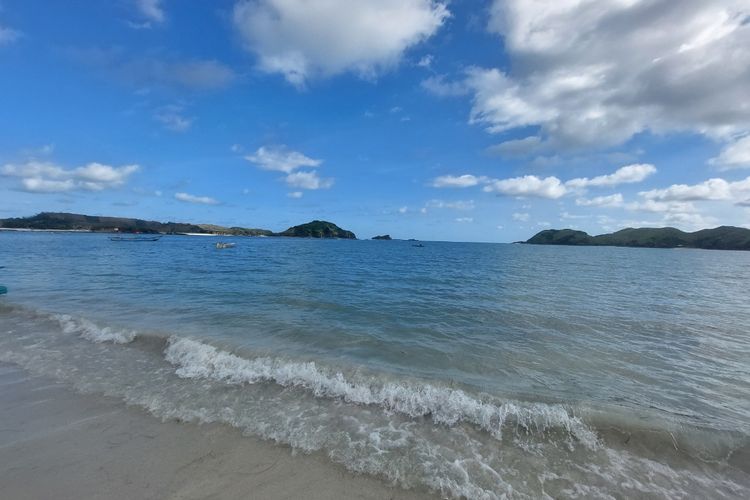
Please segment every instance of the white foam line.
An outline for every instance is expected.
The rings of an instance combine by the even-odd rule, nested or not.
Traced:
[[[503,424],[514,423],[528,433],[562,429],[589,448],[594,450],[598,445],[597,434],[587,427],[580,418],[573,416],[561,405],[507,402],[497,404],[480,400],[460,390],[433,386],[390,382],[382,384],[355,383],[347,380],[341,372],[331,373],[317,367],[314,362],[292,362],[266,357],[246,359],[194,340],[174,336],[169,339],[164,358],[176,367],[177,375],[184,378],[204,378],[236,384],[270,381],[285,387],[295,386],[311,391],[316,397],[339,398],[350,403],[377,406],[412,417],[430,416],[435,422],[451,426],[463,421],[476,425],[501,440]]]
[[[75,318],[66,314],[57,314],[51,316],[59,322],[64,332],[70,334],[77,334],[86,339],[97,343],[104,342],[111,342],[117,344],[126,344],[132,342],[136,337],[136,332],[132,330],[120,330],[109,327],[100,327],[88,320],[83,318]]]

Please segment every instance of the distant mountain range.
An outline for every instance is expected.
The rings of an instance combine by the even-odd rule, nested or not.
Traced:
[[[357,239],[353,232],[345,230],[330,222],[316,220],[309,223],[291,227],[283,232],[278,233],[265,229],[237,227],[227,227],[215,225],[149,221],[130,218],[95,216],[67,213],[42,212],[31,217],[0,219],[0,229],[62,230],[75,231],[163,234],[214,234],[248,236],[274,236],[328,238]]]
[[[734,250],[750,250],[750,229],[728,226],[722,226],[712,229],[706,229],[690,233],[669,227],[661,228],[627,228],[614,233],[591,236],[585,232],[570,229],[554,230],[545,230],[538,233],[524,243],[542,245],[603,246],[639,247],[658,248],[688,248]]]

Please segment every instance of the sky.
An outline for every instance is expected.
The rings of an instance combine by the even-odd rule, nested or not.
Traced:
[[[428,240],[507,242],[526,239],[542,229],[570,227],[597,234],[627,227],[672,226],[688,231],[722,225],[750,226],[750,0],[384,0],[139,0],[85,1],[0,0],[0,219],[57,211],[281,230],[314,219],[330,220],[366,239],[379,234]]]

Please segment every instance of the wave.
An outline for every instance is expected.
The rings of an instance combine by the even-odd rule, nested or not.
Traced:
[[[117,329],[113,327],[101,327],[89,320],[84,318],[78,318],[65,314],[54,314],[50,317],[58,321],[64,333],[71,334],[76,334],[86,339],[97,343],[106,342],[110,342],[116,344],[126,344],[132,342],[137,336],[137,332],[129,329]]]
[[[672,498],[693,496],[746,497],[748,478],[746,460],[750,452],[746,435],[721,446],[717,463],[697,462],[684,453],[683,442],[696,439],[694,432],[674,436],[652,427],[640,434],[630,425],[637,419],[631,415],[621,420],[604,411],[595,419],[589,407],[549,403],[512,401],[425,381],[355,370],[267,355],[238,354],[195,339],[107,326],[85,319],[15,308],[0,327],[0,360],[20,364],[31,371],[63,380],[82,392],[105,394],[145,409],[158,418],[199,423],[219,423],[240,429],[243,433],[286,444],[303,453],[321,452],[353,472],[375,475],[406,488],[428,488],[447,498],[480,498],[605,497],[609,495]],[[713,431],[706,434],[713,443],[719,439]]]
[[[414,385],[403,381],[381,383],[349,380],[340,372],[332,372],[312,362],[297,362],[268,357],[249,359],[235,355],[199,341],[174,336],[169,339],[165,352],[165,359],[176,367],[177,375],[184,378],[205,378],[234,384],[272,382],[285,387],[299,387],[312,392],[314,396],[339,399],[352,404],[373,405],[414,418],[430,416],[434,422],[450,426],[463,422],[471,423],[488,432],[497,439],[502,439],[503,427],[509,425],[519,428],[526,433],[542,433],[554,430],[562,430],[590,449],[598,448],[597,435],[578,417],[572,416],[564,406],[540,403],[498,402],[484,401],[459,390],[426,384]]]

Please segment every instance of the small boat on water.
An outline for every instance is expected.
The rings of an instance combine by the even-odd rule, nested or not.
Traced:
[[[135,242],[149,242],[158,241],[162,237],[161,235],[153,236],[140,236],[137,235],[133,236],[112,236],[109,238],[111,241],[115,241],[122,242],[120,241]]]
[[[217,249],[223,249],[232,248],[236,246],[236,244],[235,243],[225,242],[217,242],[215,246],[216,246]]]

